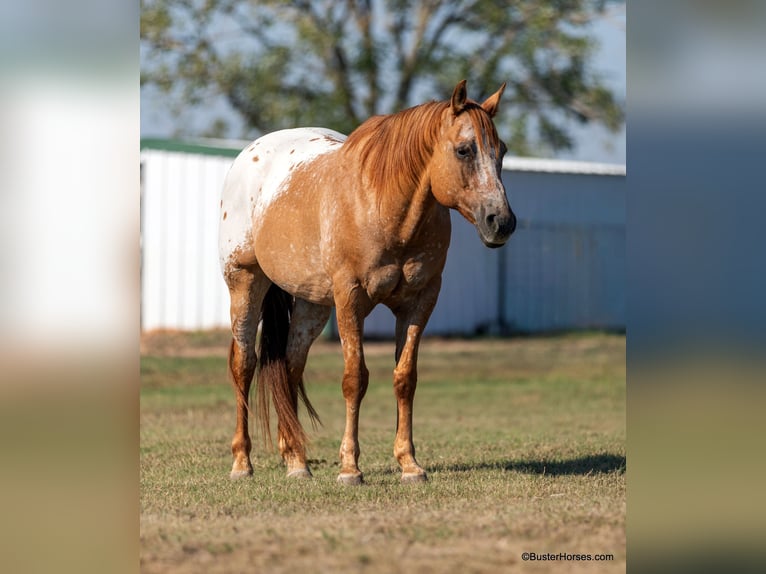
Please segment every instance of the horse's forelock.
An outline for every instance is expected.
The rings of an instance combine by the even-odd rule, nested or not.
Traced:
[[[467,114],[471,119],[479,148],[483,150],[488,147],[498,153],[500,148],[500,139],[494,124],[489,114],[476,102],[469,100],[464,109],[461,113]]]

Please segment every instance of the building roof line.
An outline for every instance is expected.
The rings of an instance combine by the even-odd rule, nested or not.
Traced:
[[[506,157],[503,162],[503,169],[511,171],[593,175],[626,176],[626,165],[620,164],[525,157]],[[231,140],[204,138],[192,140],[179,140],[159,138],[142,138],[140,144],[141,150],[154,150],[229,157],[235,157],[251,142],[243,140]]]
[[[236,157],[240,152],[249,142],[244,141],[204,138],[189,140],[181,140],[161,138],[141,138],[140,145],[140,150],[151,150],[186,153],[201,155],[210,155],[228,157]]]
[[[626,164],[618,164],[568,160],[521,157],[506,157],[503,161],[503,169],[511,171],[558,173],[567,174],[599,175],[626,176]]]

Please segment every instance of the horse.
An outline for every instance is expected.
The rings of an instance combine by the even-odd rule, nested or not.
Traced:
[[[348,136],[323,128],[286,129],[265,135],[241,150],[225,179],[220,206],[219,258],[229,292],[232,335],[227,366],[236,394],[236,428],[231,445],[233,460],[231,479],[253,475],[248,419],[250,386],[257,367],[256,415],[267,441],[271,441],[269,422],[270,402],[276,411],[278,447],[290,478],[312,478],[306,457],[307,435],[298,417],[298,399],[303,402],[314,425],[320,419],[308,398],[302,377],[309,349],[324,328],[334,306],[344,362],[342,392],[346,407],[345,429],[340,448],[340,472],[336,481],[344,485],[361,485],[358,433],[359,411],[370,380],[363,349],[363,322],[376,304],[386,305],[396,317],[393,385],[398,414],[393,451],[404,483],[427,481],[427,473],[416,460],[412,434],[413,401],[416,388],[419,342],[438,297],[451,234],[449,209],[455,209],[476,228],[481,241],[491,249],[504,245],[517,226],[501,178],[501,165],[506,149],[493,124],[505,83],[481,104],[467,98],[465,79],[457,84],[449,101],[429,102],[395,113],[370,117]]]

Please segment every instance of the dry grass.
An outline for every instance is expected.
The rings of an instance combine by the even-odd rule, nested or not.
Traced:
[[[391,452],[396,411],[391,386],[393,345],[377,342],[366,347],[372,382],[361,412],[360,437],[366,484],[358,489],[336,486],[338,448],[343,425],[343,402],[339,387],[342,365],[338,345],[322,341],[313,348],[307,371],[307,390],[325,425],[312,434],[313,482],[287,482],[277,454],[256,450],[254,479],[231,483],[229,443],[234,424],[234,395],[225,379],[226,333],[152,335],[142,340],[141,449],[141,567],[144,572],[415,572],[493,572],[515,570],[535,572],[616,572],[625,570],[625,337],[599,334],[523,339],[468,341],[425,340],[422,346],[415,410],[415,436],[419,460],[430,474],[428,484],[403,487]],[[613,553],[611,562],[522,562],[521,552]]]

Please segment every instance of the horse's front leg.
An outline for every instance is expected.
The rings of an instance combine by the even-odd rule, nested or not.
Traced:
[[[362,342],[364,318],[372,307],[368,296],[357,283],[350,287],[336,289],[335,296],[337,324],[344,357],[344,369],[342,389],[346,405],[346,420],[345,429],[340,449],[341,470],[337,480],[340,484],[351,485],[360,485],[363,481],[363,476],[357,464],[360,452],[358,440],[359,407],[368,387],[369,373],[365,365]]]
[[[415,457],[415,449],[412,437],[412,426],[413,404],[417,381],[417,360],[419,344],[423,331],[437,300],[442,278],[438,277],[429,283],[422,293],[404,306],[396,310],[396,365],[393,378],[395,395],[397,402],[397,427],[394,445],[394,454],[402,471],[401,482],[422,482],[427,480],[426,472],[418,463]]]

